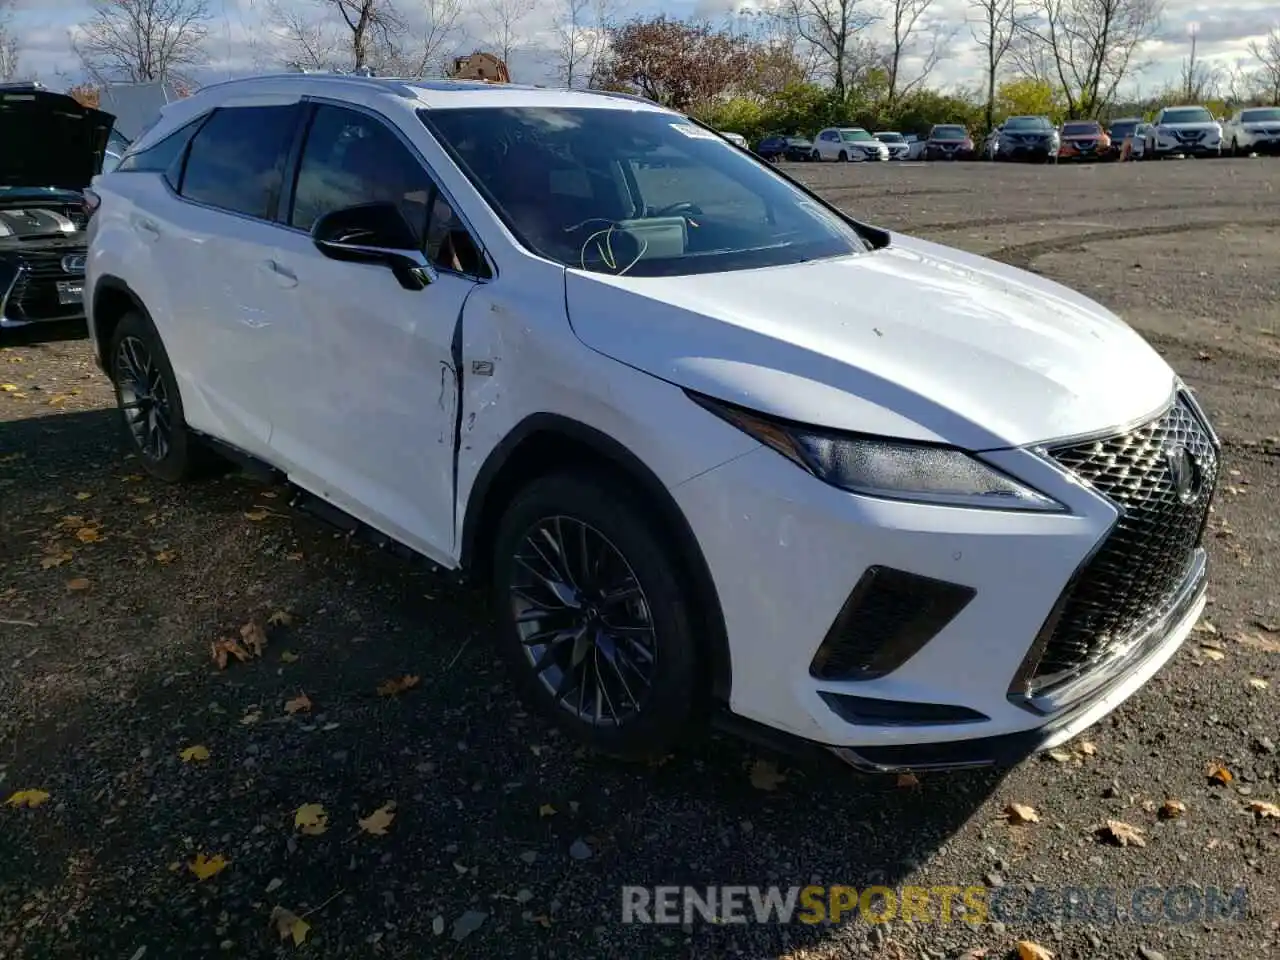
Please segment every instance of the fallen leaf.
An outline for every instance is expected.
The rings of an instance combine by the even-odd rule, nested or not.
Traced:
[[[289,627],[293,622],[293,618],[291,614],[285,611],[276,610],[267,619],[268,626],[276,626]]]
[[[1248,810],[1253,813],[1260,819],[1280,819],[1280,807],[1274,803],[1263,801],[1252,801],[1247,806]]]
[[[1097,746],[1091,742],[1085,741],[1080,744],[1079,749],[1082,754],[1091,757],[1096,755],[1098,751]]]
[[[293,663],[299,660],[299,655],[290,651],[283,651],[280,656],[280,661],[284,663]]]
[[[1004,809],[1004,815],[1010,824],[1024,824],[1040,822],[1040,816],[1034,808],[1028,805],[1015,803],[1011,803]]]
[[[286,558],[287,560],[296,562],[301,561],[305,558],[301,552],[292,553],[286,554]]]
[[[1032,941],[1021,940],[1017,942],[1017,948],[1018,960],[1052,960],[1054,954],[1044,947]]]
[[[103,539],[98,528],[94,527],[83,527],[77,531],[76,536],[82,543],[89,543],[98,542]]]
[[[228,656],[234,656],[239,662],[244,662],[251,658],[237,640],[230,638],[226,638],[211,643],[211,656],[219,669],[225,669],[228,662]]]
[[[1258,633],[1240,633],[1235,638],[1236,642],[1246,647],[1268,653],[1280,653],[1280,640],[1263,636]]]
[[[31,808],[39,807],[49,799],[49,793],[45,791],[36,789],[18,790],[10,796],[6,802],[7,806]]]
[[[256,510],[252,511],[244,512],[244,517],[249,520],[257,522],[264,520],[269,516],[269,512],[265,510]]]
[[[240,632],[244,647],[255,656],[261,657],[267,643],[267,638],[261,626],[255,621],[250,621],[241,627]]]
[[[158,563],[167,564],[176,559],[176,554],[171,551],[165,550],[161,550],[155,554],[155,559]]]
[[[8,383],[0,384],[0,390],[11,393],[16,392],[19,390],[18,386],[14,384]]]
[[[208,748],[203,745],[193,745],[182,750],[180,754],[181,758],[184,762],[200,762],[207,761],[210,756]]]
[[[327,831],[328,823],[328,815],[321,804],[311,803],[300,806],[295,813],[295,827],[301,832],[308,835],[320,835]]]
[[[1048,750],[1048,756],[1056,762],[1063,763],[1067,763],[1073,758],[1069,751],[1062,749]]]
[[[1114,820],[1108,820],[1095,830],[1095,834],[1101,839],[1122,847],[1129,846],[1145,847],[1146,843],[1141,830],[1125,822]]]
[[[68,590],[73,591],[82,591],[90,588],[90,581],[85,577],[71,579],[66,585]]]
[[[372,835],[381,836],[385,835],[387,830],[394,818],[396,805],[394,801],[387,801],[384,805],[378,808],[367,817],[358,819],[358,824],[361,830]]]
[[[149,503],[152,499],[148,496],[131,496],[130,499],[132,503],[141,505]]]
[[[281,940],[292,939],[295,946],[301,946],[305,941],[311,925],[289,910],[277,905],[271,912],[270,921],[277,931]]]
[[[262,718],[262,714],[260,710],[253,708],[246,712],[239,722],[243,725],[253,725],[259,723]]]
[[[750,781],[753,787],[766,791],[775,791],[787,778],[777,770],[776,766],[772,761],[757,759],[752,765],[750,771]]]
[[[285,712],[291,715],[301,712],[310,712],[313,705],[306,693],[301,693],[296,697],[285,702],[284,707]]]
[[[1201,645],[1198,651],[1205,659],[1216,662],[1224,660],[1226,655],[1220,648]]]
[[[230,863],[220,853],[207,858],[204,853],[199,853],[194,860],[188,863],[188,869],[201,881],[208,879],[221,872]]]
[[[142,475],[133,474],[122,475],[121,479],[126,482],[138,482],[143,479]]]
[[[377,690],[378,695],[386,697],[396,696],[419,685],[420,677],[413,675],[405,675],[399,678],[390,679],[378,685]]]
[[[920,783],[919,779],[913,774],[909,772],[904,772],[897,775],[896,785],[900,788],[907,788],[918,787]]]
[[[538,812],[540,817],[548,817],[556,815],[557,811],[551,804],[543,804],[539,807]]]
[[[1233,781],[1234,776],[1224,765],[1216,763],[1210,763],[1205,774],[1212,783],[1224,785],[1228,784]]]
[[[1250,678],[1249,683],[1250,686],[1256,689],[1265,690],[1269,688],[1269,682],[1262,678],[1258,678]]]
[[[971,948],[971,949],[960,955],[959,960],[985,960],[989,954],[989,949],[984,947]]]
[[[85,501],[91,499],[93,495],[88,492],[79,492],[75,494],[75,499],[78,501]]]
[[[1182,801],[1175,799],[1167,799],[1159,809],[1158,814],[1161,819],[1176,819],[1186,812],[1187,807]]]
[[[64,563],[73,559],[73,554],[70,551],[53,554],[49,554],[43,557],[41,561],[41,568],[45,570],[60,566]]]

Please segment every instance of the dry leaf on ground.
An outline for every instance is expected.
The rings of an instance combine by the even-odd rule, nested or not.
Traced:
[[[1235,638],[1236,642],[1246,647],[1268,653],[1280,653],[1280,640],[1253,632],[1239,633]]]
[[[68,551],[57,553],[51,553],[44,556],[41,561],[41,568],[45,570],[60,566],[64,563],[73,559],[73,554]]]
[[[155,558],[156,561],[161,564],[167,564],[176,559],[176,555],[174,552],[167,550],[162,550],[156,553]]]
[[[1264,690],[1268,689],[1270,685],[1266,679],[1254,677],[1249,679],[1249,685],[1255,689]]]
[[[220,853],[207,858],[204,853],[199,853],[194,860],[188,863],[188,869],[201,881],[208,879],[224,870],[229,862]]]
[[[103,539],[98,528],[94,527],[83,527],[76,532],[77,539],[84,543],[89,543],[98,542]]]
[[[1017,942],[1017,950],[1018,960],[1052,960],[1054,954],[1044,947],[1037,943],[1032,941],[1021,940]]]
[[[1280,819],[1280,807],[1274,803],[1263,801],[1252,801],[1247,806],[1248,810],[1253,813],[1260,819]]]
[[[203,745],[193,745],[182,750],[180,754],[181,758],[184,762],[197,762],[208,761],[210,754],[208,748]]]
[[[264,520],[269,516],[269,512],[265,510],[256,510],[252,511],[244,512],[244,517],[249,520],[257,522]]]
[[[250,708],[242,717],[240,721],[241,725],[253,725],[259,723],[262,719],[262,714],[260,709],[256,708]]]
[[[268,626],[276,626],[287,627],[293,624],[293,617],[289,612],[278,610],[271,614],[267,619]]]
[[[295,814],[295,827],[301,832],[308,835],[320,835],[327,831],[328,823],[328,817],[327,813],[321,804],[309,803],[299,807]]]
[[[757,759],[750,768],[750,781],[753,787],[766,791],[774,791],[786,780],[785,776],[778,771],[776,766],[772,761]]]
[[[1222,764],[1216,762],[1210,763],[1206,771],[1206,775],[1211,782],[1218,784],[1224,785],[1228,784],[1234,780],[1233,774]]]
[[[390,679],[378,685],[377,690],[378,695],[386,697],[396,696],[420,685],[420,677],[415,675],[405,675],[399,678]]]
[[[250,659],[250,655],[241,645],[238,640],[231,638],[224,638],[211,643],[211,657],[220,670],[226,668],[229,656],[234,656],[237,661],[244,662]]]
[[[557,813],[556,808],[550,804],[545,804],[545,803],[540,806],[538,811],[540,817],[548,817],[553,816]]]
[[[244,646],[252,655],[261,657],[267,643],[267,638],[261,626],[255,620],[244,624],[240,629],[241,638]]]
[[[1010,824],[1026,824],[1039,822],[1041,818],[1037,811],[1033,807],[1024,804],[1012,803],[1004,809],[1004,815]]]
[[[896,785],[900,788],[905,788],[918,787],[920,783],[919,779],[913,774],[909,772],[904,772],[897,775]]]
[[[1067,749],[1055,749],[1047,752],[1048,757],[1058,763],[1066,763],[1072,760],[1072,755]]]
[[[1176,819],[1186,812],[1186,805],[1182,801],[1170,798],[1166,800],[1161,806],[1158,811],[1158,815],[1163,819]]]
[[[396,805],[394,801],[389,801],[364,818],[358,818],[358,824],[360,829],[369,834],[380,836],[385,835],[395,816],[394,812]]]
[[[1086,756],[1092,757],[1096,755],[1098,751],[1097,747],[1093,742],[1084,741],[1079,746],[1079,751]]]
[[[285,712],[291,715],[301,712],[306,713],[310,712],[313,706],[312,702],[304,692],[293,698],[285,702],[284,707]]]
[[[310,929],[310,924],[289,910],[280,906],[274,906],[270,916],[270,921],[278,933],[281,940],[292,939],[295,946],[301,946],[305,941]]]
[[[290,651],[283,651],[280,656],[280,661],[284,663],[294,663],[299,659],[299,655]]]
[[[33,808],[38,807],[49,799],[50,794],[46,791],[35,789],[18,790],[10,796],[6,802],[7,806]]]
[[[1125,822],[1114,820],[1108,820],[1101,826],[1095,829],[1095,834],[1101,839],[1121,847],[1130,846],[1144,847],[1146,843],[1141,830]]]
[[[81,577],[69,580],[66,586],[69,591],[82,591],[90,588],[90,580],[86,578]]]

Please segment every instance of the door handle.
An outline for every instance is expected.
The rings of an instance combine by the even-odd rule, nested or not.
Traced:
[[[274,277],[278,283],[285,287],[295,287],[298,283],[298,279],[295,273],[290,270],[276,261],[270,259],[263,262],[262,267]]]

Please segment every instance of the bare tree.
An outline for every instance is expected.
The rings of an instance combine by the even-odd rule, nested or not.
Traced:
[[[1250,41],[1249,51],[1259,62],[1259,86],[1263,88],[1272,105],[1280,106],[1280,27],[1274,27],[1263,41]]]
[[[112,79],[136,82],[182,80],[185,70],[205,61],[204,44],[208,36],[210,15],[208,0],[92,0],[93,12],[88,21],[78,28],[73,36],[73,47],[86,71],[100,85]]]
[[[1052,69],[1070,116],[1096,117],[1113,98],[1120,83],[1140,66],[1135,59],[1139,47],[1154,35],[1159,25],[1163,0],[1031,0],[1035,15],[1018,25],[1033,45],[1040,44],[1052,63]]]
[[[1018,33],[1017,28],[1019,17],[1019,0],[970,0],[970,32],[983,54],[986,86],[985,120],[988,131],[994,126],[995,96],[997,81],[1000,69]]]
[[[886,104],[891,109],[901,97],[905,96],[925,81],[941,59],[944,46],[954,35],[954,31],[945,31],[930,23],[926,15],[935,0],[889,0],[887,11],[890,39],[884,59],[885,72],[887,77]],[[905,60],[913,56],[919,56],[920,64],[912,79],[906,79],[904,73]]]
[[[1178,94],[1186,103],[1194,103],[1216,98],[1226,77],[1221,68],[1201,60],[1190,58],[1183,61],[1180,68]]]
[[[389,0],[312,0],[309,9],[284,0],[271,0],[268,17],[276,36],[276,59],[295,69],[351,71],[367,67],[378,73],[418,77],[443,68],[443,51],[456,31],[461,10],[461,0],[419,0],[394,4]]]
[[[560,0],[556,20],[553,27],[556,39],[555,57],[558,75],[568,88],[572,88],[577,80],[581,82],[596,43],[598,31],[591,22],[591,0]]]
[[[17,36],[10,31],[10,14],[11,0],[0,0],[0,81],[10,81],[17,75],[19,59],[19,49]]]
[[[496,48],[497,55],[510,66],[511,53],[521,45],[520,25],[535,8],[535,0],[487,0],[478,13],[488,32],[487,40]]]
[[[860,34],[881,18],[861,0],[783,0],[781,14],[790,21],[796,34],[818,52],[824,69],[832,81],[834,93],[841,101],[845,98],[848,80],[864,66],[867,58],[867,47]]]

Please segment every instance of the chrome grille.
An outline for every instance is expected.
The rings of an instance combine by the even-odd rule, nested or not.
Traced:
[[[1069,585],[1057,612],[1057,619],[1032,678],[1032,687],[1044,689],[1078,674],[1123,649],[1162,613],[1185,579],[1204,530],[1219,471],[1220,453],[1216,439],[1186,397],[1180,396],[1163,414],[1123,434],[1050,448],[1049,456],[1120,508],[1120,516],[1105,540]],[[1179,489],[1177,464],[1173,462],[1179,448],[1185,449],[1193,461],[1191,490]]]

